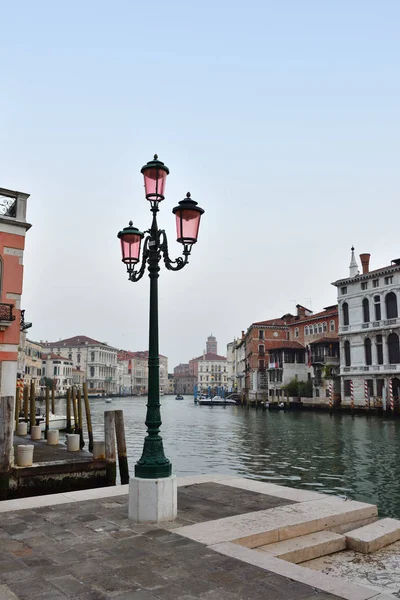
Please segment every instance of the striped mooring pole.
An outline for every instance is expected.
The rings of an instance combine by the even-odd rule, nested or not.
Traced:
[[[366,380],[364,380],[364,390],[365,402],[365,406],[368,410],[370,407],[370,402],[368,385],[368,381]]]
[[[389,379],[389,396],[390,408],[393,413],[394,411],[394,403],[393,388],[392,379]]]
[[[350,380],[350,391],[351,405],[351,409],[354,410],[354,391],[353,382],[354,381]]]
[[[332,409],[333,403],[333,382],[331,381],[329,381],[329,408]]]

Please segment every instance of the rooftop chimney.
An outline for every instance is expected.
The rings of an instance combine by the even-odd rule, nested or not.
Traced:
[[[243,340],[245,336],[245,334],[244,330],[242,330],[241,335],[241,339]]]
[[[360,260],[362,265],[363,273],[364,274],[369,273],[369,269],[370,253],[362,253],[364,254],[360,254]]]

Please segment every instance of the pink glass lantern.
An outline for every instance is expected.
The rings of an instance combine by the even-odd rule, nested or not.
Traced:
[[[193,244],[197,242],[199,228],[201,215],[204,213],[204,210],[198,206],[196,202],[191,199],[189,191],[186,198],[180,202],[178,206],[173,209],[173,212],[176,216],[177,238],[177,242],[184,244]]]
[[[140,255],[141,240],[144,236],[144,234],[134,227],[132,221],[130,221],[128,226],[118,233],[118,237],[121,241],[122,261],[126,264],[128,269],[138,263]]]
[[[150,161],[144,166],[142,167],[141,172],[144,176],[145,192],[146,198],[150,201],[158,202],[164,199],[165,185],[167,176],[169,173],[169,169],[165,166],[163,162],[159,161],[156,153],[154,156],[154,160]]]

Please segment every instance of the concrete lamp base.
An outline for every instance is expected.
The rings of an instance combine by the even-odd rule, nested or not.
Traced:
[[[177,516],[177,480],[175,474],[169,477],[156,479],[130,478],[129,487],[129,518],[140,523],[156,523],[175,520]]]

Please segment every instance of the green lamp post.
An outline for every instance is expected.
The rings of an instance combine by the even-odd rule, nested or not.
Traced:
[[[158,322],[158,280],[160,268],[159,264],[162,258],[167,270],[178,271],[187,265],[192,247],[197,241],[201,215],[205,212],[191,198],[189,193],[172,211],[176,217],[177,241],[183,245],[183,256],[171,261],[169,255],[166,231],[158,228],[157,217],[160,202],[165,199],[164,195],[166,180],[169,170],[156,156],[143,167],[140,172],[144,175],[145,195],[150,204],[150,209],[153,215],[151,228],[143,233],[133,226],[132,222],[117,235],[121,242],[122,262],[126,264],[129,281],[136,282],[141,279],[148,267],[150,283],[149,353],[148,362],[148,398],[146,420],[147,434],[145,438],[142,455],[135,466],[135,478],[154,479],[169,477],[172,471],[172,464],[164,453],[162,438],[160,434],[161,418],[159,388],[159,345]],[[143,239],[143,252],[140,260],[140,252]],[[136,267],[140,261],[140,268]]]

